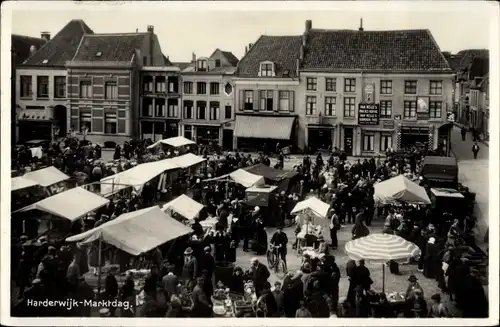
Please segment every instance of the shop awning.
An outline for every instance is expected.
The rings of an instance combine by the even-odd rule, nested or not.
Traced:
[[[264,116],[247,116],[237,115],[234,132],[234,136],[238,137],[247,138],[275,139],[284,140],[289,140],[291,136],[295,117]]]
[[[41,169],[30,172],[22,176],[23,177],[30,180],[35,182],[43,187],[47,187],[57,183],[61,182],[70,178],[70,177],[59,170],[53,166]]]
[[[149,251],[162,244],[193,232],[191,228],[177,221],[165,213],[157,206],[147,208],[127,213],[120,216],[93,229],[80,234],[69,237],[65,241],[72,242],[89,243],[99,239],[120,249],[126,252],[136,256]]]
[[[326,218],[328,214],[329,208],[330,210],[330,205],[322,201],[315,197],[311,197],[298,203],[296,205],[291,212],[291,214],[296,214],[305,210],[310,210],[316,215],[323,218]]]
[[[203,208],[203,205],[183,194],[171,201],[165,204],[162,208],[163,211],[171,210],[181,215],[187,219],[191,220],[197,217],[199,213]]]
[[[65,218],[69,220],[74,221],[90,212],[106,205],[109,201],[109,200],[94,193],[88,191],[81,187],[77,187],[63,192],[50,197],[18,210],[15,212],[23,212],[31,210],[38,210],[60,217]]]

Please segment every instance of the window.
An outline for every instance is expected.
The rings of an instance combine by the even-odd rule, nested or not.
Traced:
[[[184,82],[183,84],[184,94],[193,94],[193,82]]]
[[[38,76],[37,79],[37,98],[48,98],[49,83],[49,79],[48,76]]]
[[[206,119],[206,102],[204,101],[198,101],[197,104],[197,119],[204,120]]]
[[[279,91],[279,111],[284,111],[289,112],[290,110],[290,92],[288,91]]]
[[[336,116],[336,97],[325,97],[325,113],[324,111],[325,116]]]
[[[392,136],[390,135],[381,135],[380,146],[380,150],[382,151],[386,151],[390,148],[392,148]]]
[[[246,90],[244,91],[245,99],[244,106],[244,110],[253,110],[253,91],[251,90]]]
[[[105,133],[108,134],[117,134],[117,117],[116,113],[105,113]]]
[[[155,117],[165,117],[165,100],[163,99],[159,99],[158,97],[155,102]]]
[[[168,103],[167,113],[167,117],[172,118],[177,118],[178,116],[178,100],[176,99],[169,99],[167,105]]]
[[[204,82],[197,82],[197,94],[206,94],[206,83]]]
[[[192,134],[193,126],[189,125],[184,125],[184,137],[191,140],[193,135]]]
[[[356,90],[356,79],[354,78],[345,78],[344,81],[344,92],[355,92]]]
[[[32,77],[30,76],[20,76],[20,81],[21,85],[20,94],[21,97],[32,97]]]
[[[368,134],[364,134],[363,137],[363,151],[374,151],[374,135]]]
[[[260,66],[260,76],[265,77],[272,77],[273,75],[273,64],[271,63],[261,63]]]
[[[441,95],[442,93],[442,81],[433,81],[431,79],[430,83],[430,87],[429,92],[431,95]]]
[[[81,81],[80,84],[80,97],[83,98],[91,98],[92,96],[92,85],[90,81]]]
[[[153,77],[151,76],[144,76],[143,79],[143,90],[146,92],[153,92]]]
[[[215,82],[211,82],[210,85],[210,94],[213,95],[218,95],[219,93],[219,83]]]
[[[382,79],[381,84],[380,94],[392,94],[392,80],[383,80]]]
[[[193,102],[191,101],[186,101],[188,100],[184,101],[184,118],[187,119],[193,119]]]
[[[307,77],[306,82],[306,86],[308,91],[316,91],[317,89],[317,78]]]
[[[198,60],[198,69],[199,71],[203,71],[207,70],[207,61],[205,60]]]
[[[105,85],[105,98],[108,99],[117,99],[118,97],[118,88],[116,82],[106,82]]]
[[[442,108],[442,102],[440,101],[430,101],[429,106],[429,118],[441,118]]]
[[[220,59],[216,59],[215,62],[215,67],[220,67],[221,66],[221,62]]]
[[[80,114],[80,132],[82,132],[82,134],[86,127],[87,128],[87,132],[91,132],[91,125],[92,117],[90,112],[83,112],[81,113]]]
[[[404,101],[404,113],[403,117],[406,119],[416,118],[416,101]]]
[[[316,104],[317,100],[315,96],[306,96],[306,115],[315,115],[317,110]]]
[[[148,98],[144,97],[142,101],[142,116],[147,117],[153,117],[153,102],[152,98]]]
[[[325,90],[331,92],[336,92],[336,78],[326,78],[325,81]]]
[[[405,82],[405,86],[404,93],[407,94],[417,94],[417,81],[415,80],[406,80]]]
[[[64,76],[55,76],[54,79],[54,97],[57,98],[65,98],[66,94],[66,77]]]
[[[230,106],[225,106],[225,119],[231,119],[232,117],[232,107]]]
[[[386,101],[380,101],[380,118],[391,118],[392,116],[392,101],[384,100]]]
[[[210,102],[209,116],[209,120],[219,120],[220,116],[219,115],[220,107],[219,102]]]
[[[232,94],[233,90],[233,85],[232,87],[231,83],[226,83],[224,88],[225,94],[229,96],[230,95]]]
[[[348,117],[353,118],[355,117],[355,97],[345,97],[344,100],[344,117]]]
[[[266,111],[273,111],[273,91],[267,90],[261,90],[260,93],[260,109]]]
[[[156,93],[162,93],[166,92],[166,80],[164,76],[156,76],[155,81],[155,89]]]

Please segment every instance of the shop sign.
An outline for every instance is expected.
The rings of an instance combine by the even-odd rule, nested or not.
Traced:
[[[379,123],[379,106],[378,104],[368,103],[360,103],[358,109],[358,124],[361,125],[378,125]]]
[[[451,122],[455,122],[455,113],[453,112],[447,112],[447,121]]]
[[[401,120],[401,115],[395,115],[394,118],[394,120],[398,120],[397,121]]]
[[[382,122],[383,124],[383,128],[387,128],[392,129],[395,127],[395,124],[393,120],[386,120]]]
[[[375,88],[374,84],[367,84],[365,85],[364,94],[364,101],[368,103],[373,103],[374,101],[374,92]]]
[[[420,96],[418,97],[417,98],[417,105],[416,112],[417,120],[428,120],[429,118],[429,97],[424,97]]]

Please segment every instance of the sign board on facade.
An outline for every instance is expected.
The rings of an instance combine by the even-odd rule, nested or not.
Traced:
[[[375,88],[374,84],[367,84],[365,85],[364,94],[364,101],[368,103],[373,103],[374,101],[374,96]]]
[[[361,125],[378,125],[379,123],[379,106],[378,104],[368,103],[360,103],[358,109],[358,124]]]
[[[382,122],[383,124],[383,128],[387,128],[392,129],[395,127],[395,124],[393,120],[386,120]]]
[[[394,118],[394,120],[401,120],[401,115],[395,115]]]
[[[455,113],[453,112],[447,112],[447,121],[451,122],[455,122]]]
[[[428,120],[429,118],[429,97],[424,97],[420,96],[418,97],[417,98],[417,105],[416,112],[417,120]]]

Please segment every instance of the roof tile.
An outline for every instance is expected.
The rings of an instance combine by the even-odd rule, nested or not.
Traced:
[[[383,71],[446,71],[451,69],[431,34],[428,30],[371,31],[345,30],[325,30],[311,29],[307,37],[307,42],[303,64],[304,69],[366,70]]]
[[[281,77],[287,69],[289,73],[288,77],[296,77],[296,61],[299,57],[300,52],[301,40],[301,36],[268,36],[262,35],[256,42],[247,53],[240,61],[238,65],[238,77],[258,77],[259,68],[262,61],[271,61],[275,63],[275,71],[276,77]]]
[[[86,24],[83,20],[74,19],[67,24],[52,38],[31,57],[24,62],[24,65],[35,66],[45,65],[46,66],[64,66],[66,62],[72,59],[84,34],[93,34],[93,32]]]
[[[124,62],[131,61],[135,53],[136,49],[142,49],[144,43],[148,34],[144,33],[135,33],[133,34],[103,34],[85,35],[72,61],[79,62]]]
[[[239,60],[232,52],[226,51],[222,51],[221,49],[222,54],[225,56],[228,61],[232,66],[236,66],[238,64]]]
[[[13,34],[11,38],[12,43],[11,44],[12,50],[16,55],[14,64],[18,65],[23,63],[27,59],[31,56],[30,51],[31,46],[35,46],[38,51],[46,42],[45,39]]]

